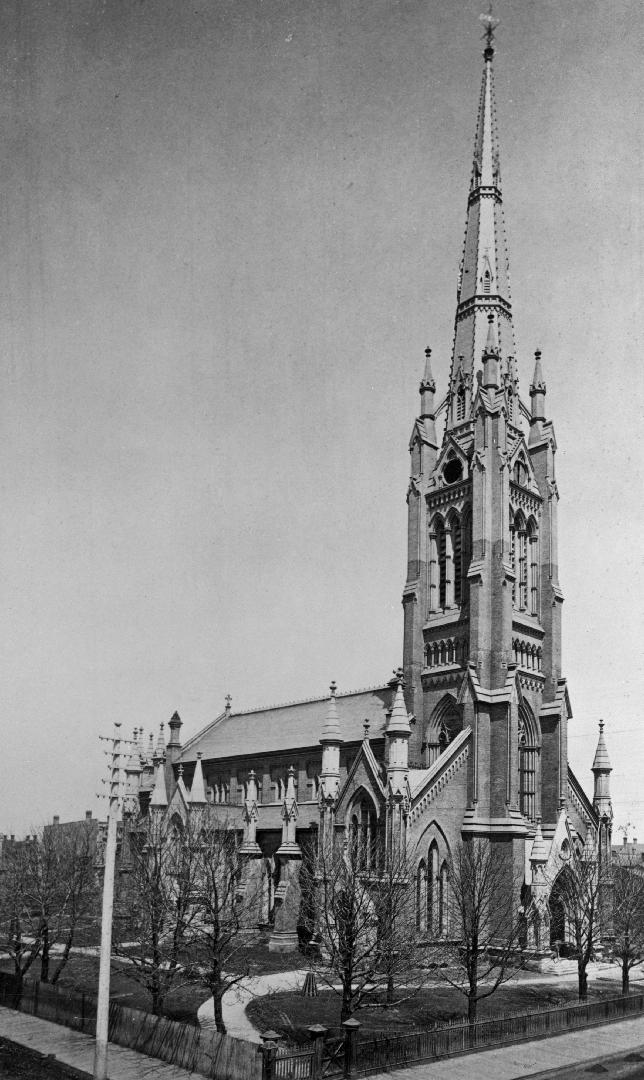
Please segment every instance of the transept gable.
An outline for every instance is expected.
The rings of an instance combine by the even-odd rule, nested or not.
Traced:
[[[381,769],[366,738],[362,743],[338,796],[336,807],[336,815],[338,819],[347,812],[357,790],[361,788],[366,790],[371,796],[377,806],[384,807],[386,796],[386,787],[381,776]]]

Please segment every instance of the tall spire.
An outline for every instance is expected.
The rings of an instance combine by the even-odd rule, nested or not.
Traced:
[[[515,355],[509,280],[509,271],[502,203],[500,164],[493,82],[494,32],[497,22],[490,13],[481,17],[485,30],[484,64],[474,145],[474,157],[469,192],[464,246],[458,284],[454,340],[449,390],[448,428],[463,420],[463,408],[458,408],[458,394],[461,387],[471,395],[475,371],[480,363],[488,334],[488,314],[494,314],[497,344],[504,372],[508,357]]]

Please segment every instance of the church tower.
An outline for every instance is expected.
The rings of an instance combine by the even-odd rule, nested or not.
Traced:
[[[558,582],[556,514],[558,497],[554,468],[556,445],[552,424],[546,417],[544,379],[539,351],[535,355],[529,407],[520,396],[505,234],[493,72],[495,20],[482,15],[486,30],[483,68],[466,217],[465,239],[458,280],[453,346],[446,395],[437,407],[435,373],[447,367],[427,350],[420,390],[421,406],[410,439],[411,475],[408,492],[408,567],[404,594],[404,670],[407,709],[416,717],[408,751],[410,768],[430,767],[466,724],[473,730],[474,748],[463,832],[520,841],[517,858],[540,820],[544,838],[551,838],[567,800],[568,780],[566,731],[570,708],[561,669],[561,594]]]

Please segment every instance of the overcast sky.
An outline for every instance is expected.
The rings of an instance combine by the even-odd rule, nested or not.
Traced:
[[[154,730],[178,708],[187,738],[220,712],[229,691],[236,709],[323,694],[334,677],[342,690],[383,682],[401,661],[409,439],[426,344],[431,344],[439,393],[446,387],[482,59],[479,0],[3,0],[0,10],[0,232],[2,727],[0,830],[19,833],[59,813],[64,819],[105,810],[95,799],[104,762],[97,736],[110,734],[113,721]],[[637,0],[500,0],[495,75],[518,360],[525,397],[539,346],[558,440],[561,581],[564,591],[564,663],[573,705],[569,747],[572,765],[589,793],[598,719],[606,719],[616,821],[644,837],[641,767],[644,744],[644,579],[641,555],[644,384],[642,214],[643,179],[642,18]]]

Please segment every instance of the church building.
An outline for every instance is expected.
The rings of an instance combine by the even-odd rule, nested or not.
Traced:
[[[528,946],[546,952],[561,930],[550,893],[568,859],[587,850],[611,852],[610,765],[602,732],[593,764],[594,798],[590,799],[568,765],[567,737],[573,711],[562,666],[562,593],[558,579],[556,441],[539,350],[530,362],[515,353],[493,73],[493,19],[484,16],[486,31],[472,170],[467,193],[465,241],[460,264],[451,362],[425,352],[418,414],[411,429],[406,579],[402,599],[404,618],[401,667],[393,677],[362,691],[331,688],[328,696],[246,711],[227,701],[224,712],[182,745],[180,717],[172,716],[169,737],[146,749],[139,733],[126,771],[129,799],[184,815],[195,805],[213,804],[241,831],[250,873],[264,882],[260,922],[272,927],[271,949],[289,949],[297,946],[297,880],[304,841],[312,842],[322,829],[355,830],[366,839],[403,836],[414,866],[417,928],[427,942],[449,936],[447,861],[455,846],[476,836],[502,848],[522,885],[515,902],[525,915]],[[437,397],[435,373],[447,386]],[[531,374],[527,397],[519,388]]]

